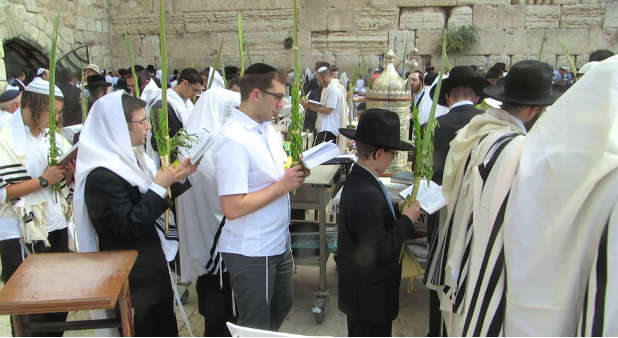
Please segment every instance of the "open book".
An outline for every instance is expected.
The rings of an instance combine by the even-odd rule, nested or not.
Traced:
[[[78,146],[79,142],[76,142],[73,146],[58,159],[58,165],[64,165],[68,163],[72,160],[76,158],[77,154]]]
[[[421,180],[417,198],[422,209],[426,211],[429,215],[434,213],[446,205],[446,199],[443,193],[442,186],[437,184],[432,181],[427,182],[427,180]],[[399,194],[404,199],[411,194],[413,189],[413,185],[410,185],[409,187],[401,191]]]
[[[193,165],[199,161],[210,148],[214,145],[215,139],[215,135],[211,134],[204,130],[201,134],[197,135],[198,141],[189,149],[184,151],[185,156],[191,158],[191,164]]]
[[[330,141],[318,144],[318,145],[307,150],[301,154],[301,161],[304,167],[308,169],[311,169],[320,165],[332,159],[340,154],[340,151],[337,145]]]
[[[310,103],[315,104],[313,105],[323,106],[325,105],[320,102],[321,101],[316,101],[314,100],[308,99],[307,101]]]

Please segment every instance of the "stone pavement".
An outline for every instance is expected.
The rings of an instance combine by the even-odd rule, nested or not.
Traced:
[[[326,309],[324,322],[320,324],[316,323],[311,312],[313,303],[313,293],[317,288],[319,271],[317,267],[309,266],[297,266],[294,276],[294,286],[295,290],[294,306],[282,326],[280,332],[316,336],[347,336],[347,327],[345,316],[337,309],[337,274],[332,256],[327,263],[327,283],[330,300]],[[400,308],[399,317],[393,322],[393,336],[425,336],[428,324],[428,295],[427,290],[418,278],[413,284],[414,288],[411,293],[407,292],[408,280],[402,280],[400,292]],[[185,308],[194,336],[203,336],[204,324],[203,317],[197,312],[197,299],[194,284],[190,288],[190,296]],[[11,336],[9,316],[0,316],[0,336]],[[65,336],[94,336],[94,330],[87,330],[83,331],[66,331]],[[87,312],[81,311],[69,314],[69,320],[85,319],[89,316]],[[188,336],[189,333],[183,322],[179,320],[180,336]],[[176,316],[180,318],[178,311]]]

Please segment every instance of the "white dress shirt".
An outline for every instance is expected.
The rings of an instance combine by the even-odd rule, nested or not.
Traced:
[[[328,90],[325,98],[325,102],[321,102],[328,108],[332,108],[333,110],[330,114],[324,115],[322,118],[319,132],[326,131],[330,132],[337,136],[339,135],[340,121],[340,117],[343,110],[344,100],[343,93],[335,86],[330,86],[324,90]]]
[[[284,175],[284,164],[287,158],[282,146],[280,138],[270,123],[258,123],[241,111],[234,109],[230,119],[222,128],[215,145],[215,170],[219,196],[252,193],[263,189],[282,179]],[[220,252],[232,253],[255,257],[270,256],[281,254],[287,250],[289,241],[290,205],[288,193],[258,210],[233,220],[227,220],[222,230],[218,245]]]

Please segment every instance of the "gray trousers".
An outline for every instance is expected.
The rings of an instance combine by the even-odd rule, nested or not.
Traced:
[[[229,253],[222,253],[223,259],[230,275],[230,279],[236,302],[238,306],[238,325],[254,328],[277,331],[292,307],[293,299],[293,285],[292,281],[293,263],[291,251],[287,250],[284,254],[265,257],[251,257]]]

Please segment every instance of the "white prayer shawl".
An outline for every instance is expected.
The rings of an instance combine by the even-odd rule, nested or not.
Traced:
[[[223,215],[217,190],[214,155],[212,149],[206,152],[197,171],[188,177],[193,187],[178,198],[179,233],[180,243],[181,280],[186,283],[202,275],[208,273],[207,262],[216,255],[216,251],[213,247],[214,239],[222,219]],[[221,128],[231,115],[232,108],[240,106],[240,93],[221,88],[215,87],[208,90],[199,98],[193,111],[187,122],[187,132],[191,134],[218,134]],[[219,264],[214,264],[217,271]],[[183,152],[178,157],[184,157]]]
[[[48,245],[48,225],[50,217],[49,210],[49,202],[57,198],[60,203],[60,207],[71,235],[73,231],[73,222],[71,216],[71,205],[72,191],[66,183],[63,178],[59,183],[61,188],[59,196],[55,196],[51,189],[41,189],[20,197],[16,203],[3,203],[0,208],[0,216],[19,220],[21,236],[27,244],[36,241],[43,241]],[[14,166],[14,171],[26,170],[28,176],[33,178],[40,177],[48,166],[49,142],[48,129],[42,130],[45,144],[42,149],[39,141],[34,139],[32,135],[26,132],[27,127],[23,121],[21,109],[17,109],[9,120],[0,130],[0,161],[5,165]],[[60,154],[69,150],[72,145],[57,131],[56,136],[57,147]],[[73,247],[73,239],[69,235],[69,244]],[[12,176],[4,176],[3,180],[10,180]],[[15,176],[25,176],[21,173]]]
[[[445,317],[451,323],[447,334],[460,335],[460,319],[461,307],[455,308],[458,294],[465,291],[458,288],[466,286],[461,284],[460,278],[465,278],[465,273],[461,276],[462,271],[467,271],[467,266],[462,266],[467,246],[470,242],[470,235],[468,228],[470,217],[473,211],[475,198],[474,173],[476,168],[485,161],[489,152],[497,141],[505,135],[520,134],[526,134],[523,124],[504,110],[489,109],[487,113],[475,116],[470,123],[460,130],[450,146],[445,165],[443,184],[444,193],[447,200],[447,207],[441,210],[438,234],[431,243],[427,279],[426,283],[429,288],[437,291],[440,297],[441,309],[446,312]],[[449,319],[449,312],[456,312],[455,318]],[[480,199],[480,193],[477,188],[476,199]]]
[[[213,74],[213,70],[214,72],[214,78],[212,82],[211,87],[207,89],[218,88],[225,88],[225,83],[224,79],[220,73],[212,67],[209,67],[208,83],[210,83],[210,79]]]
[[[526,139],[516,180],[512,189],[505,217],[504,231],[508,289],[505,327],[507,335],[575,336],[589,273],[603,229],[618,198],[616,185],[602,187],[607,175],[614,172],[618,167],[618,55],[605,60],[592,69],[557,100],[552,107],[537,122]],[[615,297],[605,302],[614,306],[618,301]]]
[[[145,86],[140,94],[140,98],[148,104],[150,104],[154,97],[160,96],[161,89],[157,86],[154,80],[150,80],[146,86]]]
[[[436,85],[438,81],[438,76],[430,86],[425,88],[425,94],[422,98],[418,104],[419,116],[419,121],[420,125],[426,124],[429,119],[432,105],[433,99],[430,94],[431,89]],[[435,118],[445,115],[449,112],[449,108],[438,104],[436,105]],[[444,75],[443,78],[444,79],[448,78],[448,75]]]
[[[170,105],[176,116],[184,126],[185,126],[191,112],[191,106],[187,105],[187,100],[183,99],[176,91],[171,88],[167,88],[167,103]],[[162,100],[162,95],[160,91],[155,97],[151,104],[150,108],[158,101]]]
[[[77,157],[76,184],[74,199],[74,215],[76,222],[77,248],[78,252],[90,252],[99,250],[96,233],[91,223],[85,200],[85,184],[88,176],[96,167],[103,167],[113,172],[121,177],[131,185],[137,187],[141,193],[147,192],[153,181],[156,170],[154,164],[147,156],[142,156],[145,167],[143,171],[138,165],[135,151],[131,144],[129,132],[122,105],[121,98],[123,91],[118,91],[106,95],[97,100],[93,106],[84,124],[80,137],[79,149]],[[174,258],[178,247],[178,242],[166,239],[159,229],[157,229],[161,242],[163,251],[168,261]],[[150,174],[144,171],[149,170]]]
[[[603,230],[595,257],[590,270],[577,331],[579,336],[618,336],[618,301],[618,291],[615,287],[618,283],[618,201],[614,207]],[[614,171],[610,176],[614,177],[613,182],[605,182],[611,187],[616,187],[618,172]]]

